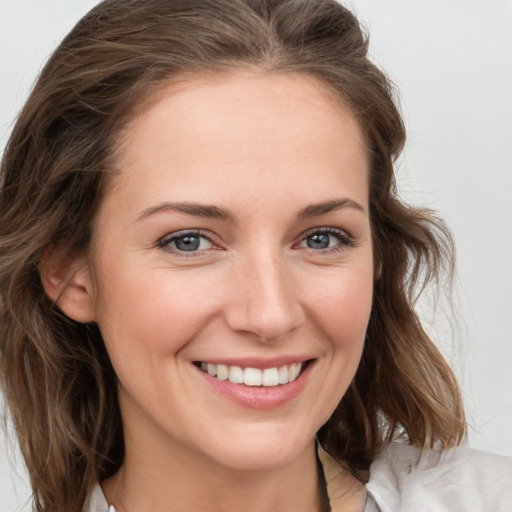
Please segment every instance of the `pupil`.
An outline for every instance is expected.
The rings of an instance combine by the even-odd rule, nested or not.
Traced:
[[[185,236],[177,239],[175,242],[177,249],[184,251],[194,251],[198,249],[200,244],[200,238],[196,236]]]
[[[307,243],[308,247],[316,249],[324,249],[328,247],[329,245],[329,235],[324,233],[325,234],[315,234],[308,237]]]

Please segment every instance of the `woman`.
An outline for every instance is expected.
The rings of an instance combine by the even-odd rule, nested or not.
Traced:
[[[393,162],[404,145],[404,128],[385,76],[367,60],[367,44],[353,15],[334,1],[137,1],[107,0],[91,11],[66,38],[45,67],[15,127],[2,162],[1,216],[2,380],[32,483],[37,511],[247,510],[341,511],[408,510],[465,510],[482,500],[481,510],[510,508],[511,463],[506,459],[455,448],[465,436],[465,424],[459,391],[451,371],[422,328],[412,308],[418,291],[451,264],[452,245],[448,232],[432,213],[403,205],[394,193]]]

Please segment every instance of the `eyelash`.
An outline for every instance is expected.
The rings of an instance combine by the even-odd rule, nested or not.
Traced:
[[[310,247],[305,247],[308,251],[319,254],[328,254],[346,250],[347,247],[355,247],[355,240],[345,231],[333,228],[313,228],[302,235],[298,244],[295,244],[295,247],[303,243],[310,237],[318,234],[322,235],[326,234],[334,237],[338,240],[339,244],[333,247],[318,250]],[[184,230],[168,234],[157,242],[157,247],[179,255],[183,257],[196,257],[203,254],[205,251],[198,250],[186,251],[170,247],[173,242],[188,237],[193,237],[205,240],[212,244],[214,249],[219,249],[210,237],[200,230]],[[213,250],[210,248],[207,250]]]

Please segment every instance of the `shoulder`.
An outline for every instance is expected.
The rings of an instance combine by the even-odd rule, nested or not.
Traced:
[[[419,458],[419,449],[400,443],[391,443],[386,445],[370,467],[370,479],[366,487],[383,512],[424,512],[428,511],[443,512],[457,512],[512,511],[512,458],[502,456],[463,447],[453,449],[443,453],[432,451]]]

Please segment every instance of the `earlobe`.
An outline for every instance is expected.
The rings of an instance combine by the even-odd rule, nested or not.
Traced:
[[[44,253],[40,265],[40,275],[43,286],[49,298],[70,318],[81,323],[95,322],[93,291],[90,267],[86,257],[72,258],[65,256],[59,248],[52,245]]]

